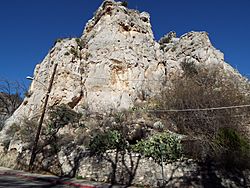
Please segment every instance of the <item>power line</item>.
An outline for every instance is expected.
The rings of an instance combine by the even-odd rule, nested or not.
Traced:
[[[187,117],[189,118],[185,117],[180,117],[181,119],[186,120],[192,120],[192,119],[196,120],[205,119],[203,120],[210,119],[218,119],[222,118],[220,119],[228,118],[228,117],[231,118],[242,118],[246,117],[249,118],[249,115],[247,114],[243,114],[245,115],[237,115],[231,116],[231,115],[227,117],[224,116],[220,115],[219,116],[217,115],[212,116],[200,117],[201,116],[197,117],[199,116],[195,117]]]
[[[250,107],[250,104],[246,104],[248,105],[243,105],[229,106],[219,107],[203,108],[198,108],[182,109],[162,109],[150,110],[146,110],[149,112],[186,112],[201,111],[207,111],[220,110],[229,109],[244,108]]]
[[[145,82],[168,82],[167,78],[157,79],[145,79],[147,78],[141,79],[126,79],[116,78],[116,80],[124,82],[131,82],[136,81],[140,82],[138,81]],[[104,80],[108,81],[112,79],[111,78],[103,77],[93,77],[89,76],[91,77],[83,77],[83,79],[91,79]],[[232,91],[236,89],[234,89],[228,89],[225,91]],[[235,85],[235,86],[240,85],[242,84],[240,83],[236,84]]]
[[[123,79],[117,78],[117,80],[121,81],[125,81],[129,82],[134,81],[142,81],[153,82],[166,81],[166,79]],[[100,77],[83,77],[86,79],[90,78],[91,79],[95,79],[106,80],[110,80],[110,78]]]

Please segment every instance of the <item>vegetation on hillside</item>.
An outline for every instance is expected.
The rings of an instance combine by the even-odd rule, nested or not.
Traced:
[[[191,158],[204,163],[211,162],[219,168],[239,172],[250,168],[249,119],[250,107],[238,107],[242,105],[250,104],[250,87],[247,81],[234,75],[230,75],[217,68],[211,68],[199,67],[193,63],[182,62],[181,66],[183,70],[183,76],[174,81],[171,88],[166,88],[157,96],[126,111],[103,114],[91,113],[86,106],[81,114],[76,112],[67,105],[60,105],[49,108],[47,120],[44,122],[40,139],[38,144],[36,165],[45,164],[42,168],[58,174],[62,173],[58,155],[63,151],[66,156],[77,150],[72,166],[72,170],[68,175],[75,176],[78,162],[83,152],[88,151],[90,155],[106,160],[112,167],[110,178],[111,183],[117,183],[118,164],[122,164],[125,168],[123,183],[130,186],[136,173],[140,159],[144,157],[152,159],[161,166],[163,183],[165,183],[164,172],[165,163],[170,163],[183,158]],[[23,150],[31,150],[39,116],[32,119],[24,119],[22,126],[15,124],[8,134],[18,136],[24,144]],[[18,106],[20,99],[17,94],[13,101]],[[25,152],[24,156],[19,156],[19,161],[24,166]],[[10,143],[6,143],[6,149]],[[128,164],[126,157],[130,159]],[[138,155],[133,156],[134,152]]]
[[[176,132],[189,136],[183,143],[187,156],[201,160],[211,160],[224,167],[232,169],[239,169],[250,168],[249,131],[249,125],[250,119],[249,115],[250,107],[237,107],[237,106],[250,104],[250,85],[246,80],[240,79],[235,75],[228,75],[220,70],[219,67],[215,68],[211,68],[199,67],[194,64],[184,62],[182,66],[184,73],[183,77],[175,80],[171,89],[163,91],[161,95],[156,100],[154,109],[166,109],[162,112],[155,111],[156,116],[171,122],[176,126]],[[178,109],[172,112],[171,109]]]
[[[1,130],[4,124],[4,121],[14,113],[14,112],[19,106],[22,102],[23,98],[22,95],[26,89],[25,89],[24,85],[19,83],[20,82],[12,82],[5,79],[1,80],[0,81],[0,130]]]

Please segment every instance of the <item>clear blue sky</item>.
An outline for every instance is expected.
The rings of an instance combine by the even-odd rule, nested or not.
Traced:
[[[57,38],[70,37],[79,37],[81,34],[86,22],[92,17],[94,12],[103,0],[0,0],[0,77],[5,78],[12,81],[16,80],[23,81],[27,84],[30,82],[24,80],[27,75],[32,75],[35,65],[41,62]],[[207,31],[214,46],[222,51],[225,55],[226,61],[236,68],[244,75],[250,75],[250,64],[249,60],[250,52],[250,0],[170,0],[128,0],[129,7],[143,11],[148,11],[151,15],[151,21],[155,37],[157,40],[166,33],[172,30],[176,31],[178,36],[192,30],[199,31]]]

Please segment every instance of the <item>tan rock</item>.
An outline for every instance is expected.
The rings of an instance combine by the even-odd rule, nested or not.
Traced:
[[[135,10],[131,10],[112,0],[106,0],[102,4],[92,19],[87,23],[82,36],[78,39],[75,38],[58,41],[41,63],[37,65],[34,71],[34,80],[31,84],[29,91],[32,95],[24,100],[22,104],[8,120],[0,134],[1,143],[12,138],[7,135],[7,131],[13,123],[20,123],[24,117],[29,119],[40,116],[41,110],[52,73],[54,64],[58,64],[51,93],[49,95],[48,107],[64,103],[69,105],[73,109],[80,111],[87,107],[93,112],[106,113],[112,110],[120,110],[127,109],[133,106],[135,102],[145,101],[157,94],[165,87],[171,87],[171,81],[175,78],[181,76],[182,71],[180,64],[184,61],[192,61],[198,65],[203,65],[207,67],[214,66],[218,66],[224,73],[237,75],[240,79],[241,76],[229,65],[225,63],[223,53],[213,47],[206,32],[190,32],[178,38],[173,32],[168,35],[169,39],[162,39],[159,43],[155,41],[151,27],[149,14],[145,12],[141,13]]]

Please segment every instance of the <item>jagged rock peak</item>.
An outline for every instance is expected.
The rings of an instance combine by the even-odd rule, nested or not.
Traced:
[[[122,2],[116,2],[112,0],[105,0],[95,13],[93,18],[92,19],[88,21],[83,32],[82,38],[89,38],[85,35],[89,35],[89,33],[94,32],[92,31],[97,32],[103,30],[108,30],[112,26],[114,30],[114,27],[120,31],[129,32],[127,31],[132,31],[146,34],[150,34],[153,39],[153,33],[151,29],[150,21],[150,17],[148,13],[146,12],[140,12],[136,10],[129,9],[124,6]]]

